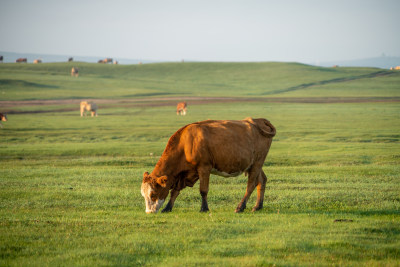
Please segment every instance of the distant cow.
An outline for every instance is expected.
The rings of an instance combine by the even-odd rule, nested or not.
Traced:
[[[16,63],[27,63],[27,58],[18,58],[16,61]]]
[[[42,63],[42,60],[40,59],[36,59],[32,62],[35,64]]]
[[[245,173],[248,177],[246,193],[235,211],[242,212],[246,207],[247,202],[254,189],[257,187],[257,200],[253,211],[262,209],[267,178],[262,169],[265,159],[269,151],[276,129],[268,120],[248,118],[242,121],[224,120],[209,120],[190,124],[183,127],[171,136],[164,151],[151,174],[144,172],[141,188],[141,194],[145,199],[146,213],[155,213],[161,208],[170,191],[170,199],[163,212],[172,211],[174,203],[181,190],[187,186],[192,187],[200,179],[200,192],[202,199],[201,211],[205,212],[209,210],[207,201],[210,173],[226,177],[233,177]]]
[[[76,67],[72,67],[71,72],[71,76],[76,77],[80,76],[79,75],[79,69]]]
[[[118,61],[114,60],[116,61],[113,61],[113,64],[116,64],[114,65],[118,64]]]
[[[107,63],[103,60],[98,60],[98,63]]]
[[[397,70],[400,70],[400,66],[397,66],[393,69]]]
[[[80,104],[80,109],[81,117],[84,116],[86,116],[86,111],[92,112],[91,113],[92,118],[94,116],[98,117],[97,116],[97,106],[94,102],[88,101],[90,102],[84,101],[83,100]]]
[[[106,58],[105,60],[104,58],[104,63],[113,63],[113,59],[111,58]]]
[[[3,128],[3,126],[1,122],[2,121],[7,121],[7,117],[6,114],[4,114],[0,113],[0,127]]]
[[[68,58],[68,62],[72,62],[73,61],[73,57],[69,57],[71,58]]]
[[[181,102],[177,104],[177,106],[176,111],[177,115],[186,115],[187,107],[187,103],[185,102]]]
[[[0,62],[3,62],[3,56],[1,54],[0,58]]]

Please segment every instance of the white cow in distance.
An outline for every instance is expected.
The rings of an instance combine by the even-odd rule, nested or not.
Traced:
[[[93,102],[89,101],[82,101],[80,104],[80,111],[81,117],[84,116],[86,116],[86,111],[87,111],[91,112],[91,116],[93,117],[96,116],[97,118],[97,105]]]

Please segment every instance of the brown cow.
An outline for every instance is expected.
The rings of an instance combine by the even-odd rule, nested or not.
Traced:
[[[27,58],[18,58],[16,61],[16,63],[27,63]]]
[[[104,63],[113,63],[113,59],[111,58],[106,58],[102,61],[104,61]]]
[[[209,120],[190,124],[183,127],[171,136],[162,155],[151,174],[144,172],[141,188],[142,195],[145,199],[146,213],[156,213],[164,202],[170,190],[170,199],[163,212],[172,211],[174,203],[181,190],[187,186],[191,187],[200,179],[200,193],[202,197],[201,212],[208,212],[207,196],[209,188],[209,178],[211,173],[221,176],[228,177],[237,176],[244,172],[248,176],[247,191],[235,211],[240,213],[246,208],[246,204],[253,190],[257,187],[257,202],[252,211],[260,210],[262,208],[267,177],[263,171],[262,167],[271,145],[272,139],[276,133],[276,129],[268,120],[248,118],[242,121],[224,120]]]
[[[0,127],[3,128],[3,126],[1,122],[2,121],[7,121],[7,117],[6,114],[4,114],[0,113]]]
[[[76,67],[72,67],[71,72],[71,76],[76,77],[80,76],[79,75],[79,69]]]
[[[36,59],[32,62],[35,64],[42,63],[42,60],[40,59]]]
[[[86,111],[90,111],[92,117],[95,116],[97,117],[97,106],[94,102],[88,101],[90,102],[84,101],[83,100],[80,104],[80,109],[81,117],[84,116],[86,116]]]
[[[181,102],[177,104],[177,108],[176,111],[177,115],[186,115],[187,107],[187,103],[185,102]]]

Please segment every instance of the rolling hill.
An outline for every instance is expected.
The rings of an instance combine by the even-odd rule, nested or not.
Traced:
[[[371,68],[334,68],[318,67],[296,63],[280,63],[276,62],[258,63],[161,63],[138,65],[109,65],[78,62],[63,63],[21,64],[10,63],[0,64],[0,100],[5,101],[27,100],[72,99],[116,99],[165,98],[228,97],[234,97],[262,99],[284,98],[400,98],[400,72]],[[70,77],[71,66],[79,67],[79,77]]]

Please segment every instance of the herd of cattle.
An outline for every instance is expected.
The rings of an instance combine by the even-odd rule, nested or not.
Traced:
[[[96,104],[92,101],[83,101],[81,102],[80,103],[80,115],[81,117],[86,116],[86,112],[90,112],[91,116],[93,117],[97,117],[98,115],[97,110],[98,108]],[[187,103],[185,102],[179,102],[177,105],[177,115],[186,115],[187,109]],[[3,124],[2,126],[1,121],[7,121],[7,117],[6,114],[0,113],[0,128],[3,128]],[[73,68],[71,72],[71,75],[78,75],[78,70],[77,68]]]
[[[171,212],[180,191],[186,187],[193,187],[196,182],[200,181],[200,193],[202,200],[200,212],[209,212],[207,197],[209,189],[209,180],[211,174],[227,177],[235,177],[245,173],[248,178],[246,192],[234,212],[243,212],[253,191],[257,187],[257,199],[252,211],[263,209],[264,196],[267,182],[267,177],[262,168],[272,143],[272,139],[276,134],[276,129],[268,120],[261,118],[257,119],[247,118],[241,121],[231,120],[208,120],[189,124],[176,131],[169,139],[165,149],[152,172],[144,172],[141,187],[141,193],[145,200],[145,213],[156,213],[162,206],[169,194],[169,200],[162,212]],[[86,112],[90,112],[92,117],[97,116],[97,105],[90,101],[81,101],[80,106],[80,116],[86,116]],[[185,115],[187,106],[186,101],[177,104],[177,114]],[[4,128],[1,121],[7,121],[7,115],[0,113],[0,128]],[[180,114],[179,110],[186,110]]]
[[[112,58],[106,58],[104,59],[98,60],[98,63],[102,63],[107,64],[107,63],[118,64],[118,61],[114,60],[114,62]]]
[[[98,60],[98,63],[107,63],[118,64],[118,61],[111,58],[104,58],[106,59],[102,59]],[[27,63],[28,61],[28,59],[26,58],[17,58],[15,61],[15,63]],[[35,64],[42,63],[42,59],[36,59],[32,61]],[[0,55],[0,62],[2,63],[4,59],[4,56]],[[68,60],[68,62],[72,62],[73,61],[73,57],[69,57]]]
[[[243,212],[253,191],[257,187],[257,199],[252,211],[262,210],[267,180],[267,177],[262,168],[272,143],[272,139],[276,134],[276,129],[268,120],[261,118],[257,119],[247,118],[241,121],[227,120],[208,120],[189,124],[181,128],[170,137],[165,149],[155,167],[151,173],[144,172],[141,188],[141,193],[145,200],[146,213],[156,213],[162,206],[169,194],[169,200],[162,212],[171,212],[180,191],[186,187],[193,187],[196,182],[200,181],[200,193],[202,200],[200,212],[209,212],[207,198],[209,187],[210,174],[226,177],[235,177],[245,173],[248,178],[246,192],[234,212]],[[90,112],[92,117],[97,116],[98,106],[92,101],[81,101],[80,106],[80,117],[86,116],[86,112]],[[187,102],[179,102],[177,106],[177,115],[186,115]],[[4,128],[1,121],[7,121],[7,115],[0,113],[0,128]]]
[[[97,111],[97,104],[92,101],[84,101],[80,102],[80,113],[81,117],[86,116],[86,112],[90,112],[92,117],[96,116],[97,117],[98,116]],[[177,105],[177,115],[186,115],[187,109],[187,103],[185,102],[179,102]]]
[[[208,120],[189,124],[181,128],[170,137],[165,149],[155,167],[151,173],[144,172],[141,188],[141,193],[145,200],[146,213],[156,213],[162,206],[169,194],[169,200],[162,212],[171,212],[176,199],[184,187],[193,187],[196,182],[200,181],[200,193],[202,200],[200,212],[205,212],[209,211],[207,199],[210,175],[213,174],[226,177],[236,177],[244,172],[248,178],[246,192],[234,212],[243,212],[254,188],[257,188],[257,198],[256,203],[252,210],[256,211],[263,208],[263,204],[267,178],[262,168],[271,146],[272,140],[276,133],[276,128],[267,120],[262,118],[258,119],[247,118],[241,121],[227,120]],[[81,101],[80,106],[80,117],[86,116],[86,112],[90,112],[92,117],[98,116],[98,106],[92,101]],[[176,115],[187,115],[187,102],[179,102],[176,108]],[[71,76],[79,77],[79,69],[74,66],[71,70]],[[4,128],[1,121],[7,121],[7,115],[0,113],[0,128]],[[118,63],[109,57],[97,63]],[[27,58],[18,58],[16,62],[27,62]],[[39,58],[33,63],[42,63]],[[74,61],[70,57],[67,61]],[[4,60],[1,55],[0,60]]]

